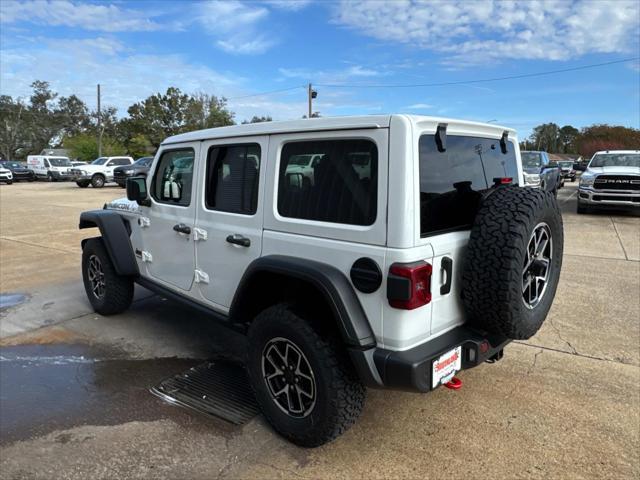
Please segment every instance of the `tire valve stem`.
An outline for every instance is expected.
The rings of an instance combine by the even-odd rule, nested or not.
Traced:
[[[454,390],[458,390],[462,388],[462,382],[459,378],[455,377],[453,377],[450,381],[444,384],[446,388]]]

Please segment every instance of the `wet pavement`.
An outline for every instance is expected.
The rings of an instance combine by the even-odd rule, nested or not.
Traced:
[[[198,364],[202,361],[171,358],[136,360],[118,358],[116,354],[83,345],[23,345],[0,348],[0,445],[86,424],[99,425],[115,425],[134,420],[155,420],[169,417],[179,420],[188,415],[150,395],[148,390],[162,380]]]
[[[24,294],[16,293],[8,293],[4,294],[0,294],[0,312],[5,310],[19,305],[23,303],[28,299],[28,295]]]

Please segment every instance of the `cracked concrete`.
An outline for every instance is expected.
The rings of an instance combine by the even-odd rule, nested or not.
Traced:
[[[110,392],[99,378],[86,387],[107,398],[110,408],[94,412],[78,424],[66,424],[46,433],[27,435],[0,446],[0,479],[15,479],[284,478],[466,478],[481,475],[488,478],[640,478],[640,266],[638,250],[640,219],[628,215],[600,214],[579,217],[575,213],[575,184],[560,192],[566,235],[564,265],[556,300],[542,330],[527,342],[514,342],[507,347],[502,361],[460,373],[464,386],[458,391],[439,389],[427,395],[369,389],[366,408],[358,423],[335,442],[313,450],[298,449],[275,434],[260,416],[240,428],[190,414],[151,397],[141,404],[146,414],[136,414],[134,403],[117,391]],[[37,292],[36,307],[54,321],[48,324],[26,321],[20,334],[5,336],[0,346],[77,344],[117,351],[117,359],[206,358],[221,352],[239,355],[243,349],[243,339],[210,323],[207,319],[154,296],[140,299],[127,313],[106,319],[92,313],[74,314],[73,304],[86,302],[78,281],[79,252],[60,259],[62,270],[56,273],[55,259],[42,254],[47,245],[26,233],[13,208],[23,217],[46,196],[60,206],[54,223],[52,212],[36,212],[35,228],[44,239],[57,223],[70,229],[52,241],[57,249],[75,249],[81,235],[73,231],[80,210],[99,207],[108,195],[120,196],[121,190],[76,189],[70,184],[0,186],[0,229],[12,228],[11,237],[43,246],[33,247],[2,239],[0,291]],[[47,283],[56,283],[56,295],[69,299],[67,311],[64,302],[42,307],[55,300]],[[12,322],[19,326],[30,307],[15,310]],[[0,391],[0,426],[8,410]],[[53,398],[66,395],[49,384]],[[113,412],[127,412],[119,422]],[[44,283],[37,268],[49,275]],[[17,274],[19,265],[24,265],[24,277]]]

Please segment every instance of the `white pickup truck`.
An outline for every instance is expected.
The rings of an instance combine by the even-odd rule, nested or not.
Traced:
[[[588,213],[593,207],[629,208],[636,211],[640,211],[640,150],[597,151],[592,158],[586,170],[581,176],[578,195],[577,214]]]
[[[114,182],[114,169],[119,166],[130,165],[134,163],[133,157],[119,156],[117,157],[99,157],[90,164],[70,169],[73,179],[80,188],[87,188],[90,184],[95,188],[102,188],[108,182]]]

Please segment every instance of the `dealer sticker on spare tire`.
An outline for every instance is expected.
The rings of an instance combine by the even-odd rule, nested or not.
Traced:
[[[461,369],[461,346],[459,346],[442,355],[432,363],[432,388],[434,389],[441,384],[449,382],[454,377],[455,373]]]

